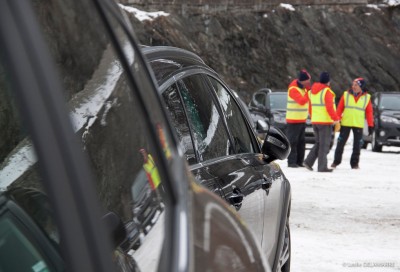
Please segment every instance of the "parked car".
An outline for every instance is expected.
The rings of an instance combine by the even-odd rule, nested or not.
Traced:
[[[290,146],[286,137],[280,130],[271,126],[261,147],[257,140],[248,115],[236,96],[215,71],[206,65],[200,57],[191,52],[178,48],[157,46],[155,47],[144,47],[142,51],[151,67],[158,82],[160,92],[180,144],[190,166],[191,171],[200,183],[224,199],[237,210],[243,220],[253,232],[262,251],[273,271],[290,271],[290,239],[289,216],[291,196],[290,185],[279,166],[272,161],[279,159],[285,159],[290,151]]]
[[[0,2],[0,98],[0,192],[0,271],[83,271],[87,272],[140,271],[271,271],[265,255],[249,227],[228,204],[199,183],[190,172],[162,106],[162,101],[147,65],[131,32],[132,26],[126,22],[113,1],[87,0],[66,1],[56,0],[42,2],[8,0]],[[157,193],[155,199],[161,208],[159,216],[143,216],[155,220],[134,251],[129,243],[125,248],[127,238],[135,240],[136,234],[127,237],[126,231],[135,232],[135,226],[129,224],[136,220],[134,184],[145,180],[136,178],[144,169],[146,180]],[[260,193],[274,195],[279,185],[288,187],[288,183],[276,165],[266,163],[261,152],[252,167],[261,169],[269,165],[273,178],[256,176],[262,187]],[[275,214],[280,217],[283,225],[287,224],[288,201]],[[280,149],[277,135],[269,134],[271,145],[263,149]],[[280,237],[280,249],[289,236],[273,228],[271,233]],[[151,164],[144,161],[142,149],[153,158]],[[145,190],[139,193],[140,198],[154,197]],[[246,175],[245,168],[233,174],[239,176]],[[251,160],[245,156],[235,163],[247,162]],[[237,189],[237,194],[230,199],[240,201]],[[275,211],[275,205],[267,205],[268,209]],[[271,153],[269,158],[283,155]],[[268,190],[268,181],[274,183]],[[255,210],[262,202],[257,200]],[[268,235],[263,242],[269,244]],[[243,200],[242,211],[247,201]]]
[[[157,218],[162,211],[162,204],[159,199],[160,197],[158,189],[152,188],[149,182],[145,171],[141,170],[133,183],[131,189],[132,199],[132,207],[134,216],[134,220],[141,233],[147,234],[151,228],[157,220]]]
[[[285,133],[286,133],[286,121],[287,99],[287,92],[280,91],[276,91],[272,92],[272,90],[267,88],[262,88],[253,94],[252,99],[249,104],[250,111],[255,112],[259,114],[264,114],[267,119],[268,119],[270,124],[277,127]]]
[[[132,248],[132,250],[136,250],[140,247],[141,243],[142,235],[143,235],[134,221],[132,221],[125,223],[126,237],[126,238],[121,244],[121,249],[125,251],[125,252],[129,252]]]
[[[249,104],[249,108],[250,112],[260,115],[264,115],[267,119],[271,125],[273,125],[277,127],[286,133],[286,129],[287,125],[286,121],[287,101],[287,91],[273,91],[267,88],[262,88],[254,93],[251,100]],[[311,144],[315,144],[315,137],[310,118],[306,119],[305,138],[306,143]],[[334,131],[332,131],[331,137],[330,148],[332,148],[334,141]]]
[[[363,147],[366,148],[369,142],[371,143],[373,152],[381,152],[383,146],[395,146],[400,147],[400,93],[396,92],[380,92],[375,94],[372,99],[373,104],[374,116],[374,123],[375,125],[374,130],[371,136],[368,135],[368,128],[367,123],[364,127],[363,137],[364,143]]]
[[[238,102],[241,106],[243,110],[243,112],[247,119],[249,121],[257,136],[258,141],[262,144],[269,130],[270,124],[269,126],[269,121],[265,116],[264,114],[260,113],[254,111],[250,112],[249,108],[246,104],[234,90],[232,90],[233,95],[235,96]]]

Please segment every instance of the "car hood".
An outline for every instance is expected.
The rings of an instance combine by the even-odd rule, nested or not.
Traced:
[[[382,109],[384,110],[381,110],[381,114],[384,115],[394,117],[400,119],[400,110]]]
[[[286,109],[272,109],[271,112],[273,114],[278,114],[283,115],[281,114],[286,114]]]

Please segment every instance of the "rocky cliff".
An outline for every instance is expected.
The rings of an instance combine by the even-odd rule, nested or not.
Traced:
[[[367,79],[370,91],[400,91],[400,6],[392,7],[381,5],[329,6],[292,6],[278,5],[265,12],[242,12],[182,15],[172,14],[151,20],[139,21],[131,12],[130,17],[140,42],[146,45],[169,45],[183,48],[196,52],[214,69],[218,72],[231,87],[240,91],[241,95],[247,100],[252,92],[261,87],[268,87],[276,89],[285,89],[290,81],[296,76],[299,69],[304,68],[309,69],[313,80],[317,81],[321,70],[330,72],[332,80],[332,87],[338,96],[351,84],[352,79],[361,76]]]

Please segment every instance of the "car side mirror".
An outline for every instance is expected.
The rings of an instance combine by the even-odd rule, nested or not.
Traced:
[[[249,104],[250,108],[255,109],[259,111],[262,111],[263,112],[267,110],[266,107],[257,101],[255,100],[254,99],[250,105]]]
[[[262,152],[266,157],[267,162],[271,162],[277,159],[283,160],[287,158],[291,150],[289,141],[284,133],[279,129],[273,126],[271,126],[266,136],[262,146]]]
[[[249,102],[249,107],[250,109],[254,109],[259,111],[264,112],[267,110],[266,106],[260,103],[256,98],[257,93],[254,93],[252,97],[252,99],[250,103]]]
[[[105,224],[108,232],[112,240],[112,245],[113,243],[114,248],[116,248],[126,239],[127,233],[124,225],[121,219],[117,214],[113,212],[109,212],[102,217],[102,220]]]
[[[273,117],[273,115],[269,106],[266,106],[265,109],[265,115],[269,118]]]
[[[268,133],[270,127],[268,122],[265,120],[257,120],[256,125],[256,131],[260,133]]]

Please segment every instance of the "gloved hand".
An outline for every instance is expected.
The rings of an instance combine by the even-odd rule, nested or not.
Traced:
[[[340,132],[341,125],[340,122],[336,122],[338,123],[334,123],[334,132]]]
[[[374,127],[370,127],[369,125],[368,130],[368,136],[371,136],[374,130]]]

